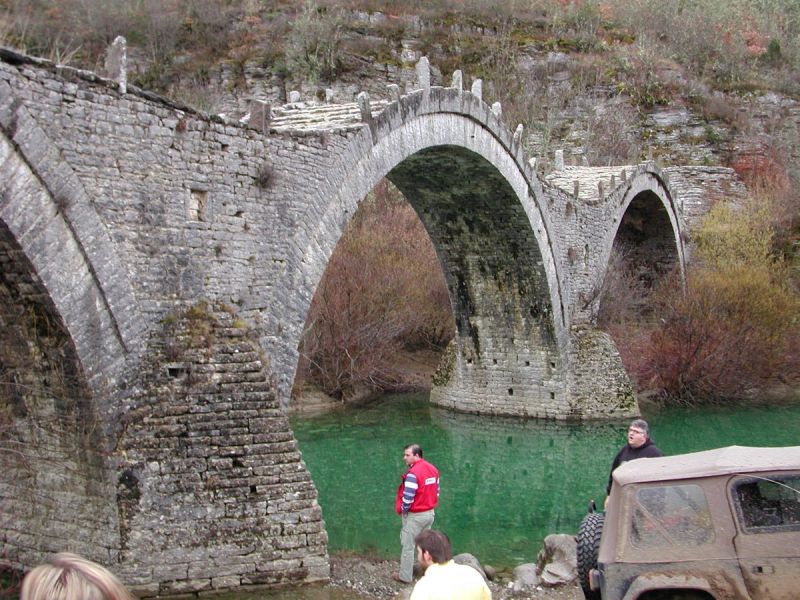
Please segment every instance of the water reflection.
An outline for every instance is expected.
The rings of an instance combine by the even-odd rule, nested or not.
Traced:
[[[440,469],[445,473],[439,522],[441,527],[452,534],[456,546],[494,564],[511,565],[533,561],[547,533],[574,533],[590,498],[601,498],[610,458],[619,444],[621,423],[595,424],[588,439],[586,427],[579,425],[459,414],[431,408],[431,423],[446,434],[432,441],[430,454],[448,457]]]
[[[399,553],[399,521],[393,510],[394,493],[403,471],[402,450],[407,443],[420,442],[427,458],[439,468],[443,485],[435,525],[450,534],[456,552],[472,552],[483,562],[505,567],[534,560],[544,537],[550,533],[575,533],[590,498],[602,502],[611,459],[625,440],[626,422],[570,424],[467,415],[431,407],[424,396],[392,396],[368,407],[309,418],[294,418],[292,425],[319,492],[332,550],[351,550],[392,557]],[[800,408],[732,410],[717,409],[698,411],[674,410],[646,416],[651,423],[654,440],[667,455],[733,444],[773,446],[798,444],[796,432],[800,430]]]

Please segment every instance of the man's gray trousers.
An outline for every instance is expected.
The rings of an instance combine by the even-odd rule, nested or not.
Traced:
[[[411,582],[413,578],[413,568],[415,560],[415,537],[425,529],[430,529],[434,521],[435,513],[433,509],[422,512],[410,512],[402,516],[402,526],[400,538],[402,550],[401,555],[399,575],[400,579],[406,582]]]

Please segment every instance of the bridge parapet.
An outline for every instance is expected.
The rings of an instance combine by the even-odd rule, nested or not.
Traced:
[[[544,178],[547,183],[558,188],[575,199],[587,204],[596,204],[607,201],[610,195],[622,188],[639,173],[656,170],[655,164],[648,164],[599,167],[568,166],[550,173]]]

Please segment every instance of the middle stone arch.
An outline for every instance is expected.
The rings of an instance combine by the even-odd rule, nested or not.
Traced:
[[[442,145],[423,149],[408,157],[390,171],[386,177],[400,189],[419,216],[431,238],[444,272],[456,324],[455,340],[439,371],[431,397],[434,403],[462,411],[527,416],[554,417],[564,393],[561,356],[547,272],[540,245],[522,202],[511,185],[492,163],[474,151],[453,145]]]
[[[443,267],[457,324],[457,337],[449,363],[431,396],[434,402],[462,411],[566,419],[571,411],[566,376],[570,341],[563,298],[563,285],[558,275],[552,227],[542,203],[544,195],[540,182],[509,144],[511,138],[507,131],[497,131],[471,114],[449,113],[415,115],[373,137],[367,128],[356,134],[328,171],[309,206],[322,208],[305,216],[314,225],[305,239],[297,238],[294,247],[307,249],[293,274],[289,274],[289,289],[305,288],[303,313],[296,316],[298,344],[304,318],[331,254],[357,206],[382,177],[387,177],[405,194],[427,228]],[[290,373],[296,373],[296,357]]]

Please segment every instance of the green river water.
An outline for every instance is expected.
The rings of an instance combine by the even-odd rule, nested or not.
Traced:
[[[434,526],[448,533],[456,553],[471,552],[483,563],[502,568],[534,561],[545,536],[551,533],[576,533],[590,498],[602,506],[611,458],[625,442],[627,422],[571,424],[457,414],[430,406],[425,395],[388,396],[367,407],[344,409],[313,417],[292,417],[291,424],[317,488],[329,536],[329,549],[398,558],[400,521],[394,512],[394,495],[405,467],[401,456],[405,445],[416,442],[424,448],[425,457],[440,468],[441,495]],[[668,455],[729,445],[772,446],[800,445],[800,406],[796,407],[673,409],[644,415],[651,424],[653,441]],[[356,600],[362,597],[349,590],[316,586],[228,596],[223,600]]]
[[[422,446],[426,458],[440,469],[441,493],[434,526],[448,533],[456,553],[469,552],[485,563],[504,568],[535,560],[544,537],[551,533],[576,533],[590,498],[602,505],[611,459],[624,442],[627,422],[572,424],[457,414],[428,405],[427,395],[388,396],[367,407],[346,409],[314,417],[292,419],[292,427],[318,490],[329,537],[330,552],[345,550],[391,557],[399,555],[399,519],[394,512],[394,495],[405,467],[401,457],[404,446],[415,441]],[[777,446],[800,444],[800,407],[664,410],[647,416],[655,443],[668,455],[728,445]]]

